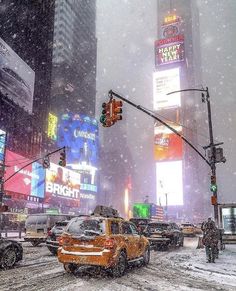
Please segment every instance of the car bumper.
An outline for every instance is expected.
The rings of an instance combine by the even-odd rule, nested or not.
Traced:
[[[116,260],[114,254],[111,250],[105,249],[99,252],[88,252],[72,251],[68,251],[63,248],[64,247],[59,247],[58,252],[58,261],[64,264],[67,263],[71,263],[79,265],[84,265],[99,266],[107,268],[111,267],[115,262]]]

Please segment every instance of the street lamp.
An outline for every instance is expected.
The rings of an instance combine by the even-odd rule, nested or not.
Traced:
[[[206,149],[210,149],[208,166],[209,165],[210,165],[211,171],[211,181],[212,179],[215,183],[213,188],[211,183],[211,190],[213,193],[212,199],[211,200],[214,207],[214,216],[216,224],[218,224],[218,208],[217,195],[216,174],[216,163],[223,162],[225,163],[226,161],[225,157],[223,155],[223,149],[215,147],[224,144],[222,143],[221,143],[214,144],[213,131],[211,113],[210,95],[209,92],[208,87],[200,89],[199,89],[191,88],[193,89],[186,89],[170,92],[165,95],[170,95],[175,93],[184,92],[195,91],[202,92],[201,97],[202,97],[202,101],[203,103],[207,102],[208,121],[209,129],[209,136],[210,142],[208,146],[203,147],[206,151]],[[218,155],[216,154],[219,153]]]

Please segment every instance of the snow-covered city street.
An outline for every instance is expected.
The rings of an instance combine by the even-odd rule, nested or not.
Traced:
[[[101,274],[93,274],[73,275],[65,273],[62,265],[58,262],[56,257],[52,256],[44,244],[38,247],[32,247],[29,243],[24,243],[24,249],[25,253],[23,261],[17,264],[15,268],[11,270],[0,270],[1,284],[0,290],[23,290],[82,290],[86,291],[93,290],[176,290],[235,290],[236,286],[236,279],[235,260],[236,250],[235,246],[227,246],[214,265],[206,263],[205,254],[204,249],[196,249],[197,243],[197,238],[185,238],[185,246],[182,248],[169,250],[168,252],[152,251],[150,264],[144,268],[134,267],[130,268],[124,276],[120,278],[114,278]]]

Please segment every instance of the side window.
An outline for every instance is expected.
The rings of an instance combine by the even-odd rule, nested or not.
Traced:
[[[136,226],[132,224],[130,224],[130,227],[132,231],[132,234],[136,234],[135,235],[139,234],[139,233]]]
[[[122,233],[125,234],[132,234],[132,231],[130,227],[129,223],[124,223],[126,222],[122,223]]]
[[[117,222],[113,222],[112,220],[111,225],[111,233],[114,234],[119,234],[120,233],[119,228],[119,223]]]

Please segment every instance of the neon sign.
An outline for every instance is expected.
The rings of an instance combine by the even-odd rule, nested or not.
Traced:
[[[49,113],[48,120],[48,137],[52,139],[53,140],[57,140],[57,128],[58,120],[57,116],[56,116],[51,113]]]

